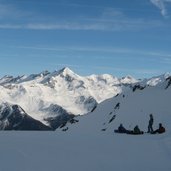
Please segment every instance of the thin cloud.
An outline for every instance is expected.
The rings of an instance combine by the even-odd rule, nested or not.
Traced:
[[[0,29],[17,29],[38,30],[63,30],[76,31],[80,30],[87,31],[132,31],[146,29],[159,27],[163,27],[164,25],[165,24],[158,20],[147,20],[140,18],[135,19],[125,16],[120,10],[116,10],[112,8],[107,8],[102,12],[101,16],[94,18],[89,18],[85,17],[74,19],[73,21],[67,22],[68,21],[62,22],[53,22],[53,21],[50,23],[46,21],[42,22],[38,21],[41,19],[37,19],[37,21],[33,23],[29,23],[28,21],[24,21],[26,22],[22,24],[1,23],[0,25]]]
[[[11,19],[15,20],[22,19],[24,17],[25,19],[29,17],[29,18],[32,17],[33,17],[33,13],[25,10],[19,9],[14,5],[12,4],[4,4],[3,2],[3,5],[0,1],[0,19],[3,20]],[[12,29],[12,26],[11,27]]]
[[[38,30],[97,30],[102,31],[107,30],[111,30],[109,26],[106,26],[102,24],[97,23],[89,24],[91,23],[86,24],[76,23],[72,22],[70,23],[64,23],[48,24],[44,23],[42,24],[29,24],[24,26],[25,29]]]
[[[122,10],[111,8],[104,8],[104,9],[99,17],[92,18],[94,17],[89,18],[85,17],[79,18],[74,21],[67,22],[61,23],[51,23],[53,24],[45,23],[34,23],[28,24],[24,26],[26,29],[41,30],[77,30],[96,31],[122,31],[139,30],[151,28],[161,27],[165,26],[163,25],[165,24],[158,20],[149,20],[141,18],[132,18],[125,15],[122,11]]]
[[[171,58],[163,58],[163,61],[162,59],[161,63],[170,65],[171,63]]]
[[[35,23],[31,24],[17,24],[19,25],[13,24],[0,24],[0,29],[19,29],[36,30],[72,30],[79,31],[77,30],[94,31],[116,31],[121,30],[121,27],[119,26],[114,27],[111,25],[106,25],[101,23],[97,23],[91,24],[92,23],[87,24],[75,23],[64,23],[66,24],[60,23],[53,24],[41,23]]]
[[[154,60],[156,57],[160,57],[162,59],[163,57],[168,58],[170,57],[171,59],[171,54],[169,53],[159,52],[151,51],[147,51],[135,49],[120,47],[89,47],[73,46],[55,47],[45,47],[37,46],[39,47],[33,46],[11,46],[11,48],[28,49],[44,51],[55,51],[59,52],[62,51],[66,52],[70,51],[83,52],[98,52],[107,53],[111,53],[118,54],[116,53],[123,54],[135,54],[139,55],[148,56],[154,57]],[[105,56],[104,58],[106,58]]]
[[[22,25],[10,24],[0,24],[0,29],[22,29],[24,27]]]
[[[9,18],[11,18],[18,17],[20,12],[18,12],[20,11],[16,9],[13,5],[3,4],[0,2],[0,19]]]
[[[5,5],[0,4],[0,18],[4,18],[3,17],[8,15],[9,12],[9,8]]]
[[[28,46],[14,46],[15,48],[26,49],[40,50],[47,51],[77,51],[84,52],[82,51],[91,52],[97,52],[101,51],[99,52],[114,53],[132,53],[134,52],[135,54],[136,50],[135,49],[133,50],[126,48],[117,48],[105,47],[107,48],[103,47],[86,47],[74,46],[58,47],[44,47]]]
[[[168,12],[166,7],[166,3],[170,3],[169,2],[171,3],[171,0],[150,0],[152,4],[156,6],[160,11],[162,16],[164,17],[168,17]]]
[[[169,58],[170,57],[171,59],[171,54],[162,53],[160,52],[161,53],[157,52],[149,52],[149,55],[153,56],[164,57],[168,57]]]
[[[79,31],[77,30],[90,31],[132,31],[145,29],[152,28],[161,27],[165,25],[160,21],[156,20],[149,20],[141,18],[132,18],[127,16],[123,13],[123,9],[118,9],[106,7],[101,8],[101,14],[99,14],[99,16],[95,18],[91,17],[87,18],[85,14],[80,21],[80,17],[68,21],[66,17],[63,21],[55,22],[53,17],[49,17],[52,18],[51,23],[49,23],[49,18],[47,19],[46,17],[39,14],[35,13],[32,11],[22,10],[13,5],[4,4],[0,3],[0,20],[1,18],[5,19],[10,18],[16,19],[11,23],[5,23],[1,22],[0,27],[0,29],[16,29],[39,30],[72,30]],[[171,2],[171,0],[151,0],[151,2],[159,8],[161,9],[163,15],[166,15],[167,13],[164,2]],[[17,21],[16,25],[15,20],[20,18],[21,20]],[[84,7],[87,4],[83,4]],[[95,7],[97,6],[92,6]],[[22,19],[24,18],[25,20]],[[34,19],[34,24],[33,22]]]

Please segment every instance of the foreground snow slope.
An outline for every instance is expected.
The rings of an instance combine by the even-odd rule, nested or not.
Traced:
[[[171,159],[171,138],[167,135],[158,135],[150,136],[152,135],[135,136],[108,134],[103,133],[99,134],[91,135],[83,133],[84,134],[71,134],[68,132],[65,134],[61,134],[54,132],[2,132],[0,135],[1,142],[0,143],[1,158],[0,163],[0,171],[7,171],[11,170],[16,171],[52,171],[56,170],[65,171],[88,171],[108,171],[112,170],[123,171],[127,170],[132,171],[170,171],[171,167],[170,157]]]
[[[5,171],[13,170],[14,171],[52,171],[56,170],[65,171],[108,171],[112,170],[123,171],[171,171],[171,123],[171,107],[170,103],[171,99],[171,86],[168,87],[169,80],[164,82],[155,87],[147,87],[142,90],[129,91],[129,92],[103,102],[92,113],[76,118],[79,122],[74,124],[68,124],[63,128],[54,132],[1,132],[0,137],[0,152],[1,150],[0,170]],[[154,135],[146,134],[137,136],[133,135],[114,134],[112,130],[116,129],[121,122],[128,128],[131,129],[137,124],[145,131],[147,129],[149,113],[153,113],[155,121],[154,127],[156,128],[159,122],[162,122],[166,128],[167,132],[161,135]],[[110,123],[109,122],[114,115],[117,117]],[[69,129],[66,132],[60,131],[67,128]],[[106,129],[106,131],[101,131],[102,129]]]

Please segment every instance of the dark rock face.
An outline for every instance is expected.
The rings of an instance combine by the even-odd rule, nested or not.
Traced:
[[[168,82],[167,87],[166,85],[166,89],[170,87],[168,86],[171,86],[171,76],[166,79]]]
[[[114,108],[115,110],[120,108],[120,103],[118,102],[115,106]]]
[[[133,92],[135,92],[137,90],[143,90],[145,87],[142,86],[138,84],[139,85],[135,85],[133,88]]]
[[[51,104],[50,106],[44,109],[42,109],[42,111],[48,113],[51,117],[46,118],[43,120],[47,121],[51,128],[54,130],[64,125],[66,125],[67,122],[71,120],[76,116],[68,112],[60,106],[55,104]]]
[[[51,128],[45,125],[39,121],[36,120],[31,117],[27,114],[25,112],[22,108],[17,105],[10,105],[6,103],[2,105],[0,105],[0,130],[39,130],[37,131],[45,130],[52,130]]]
[[[18,123],[20,124],[14,125],[13,122],[4,129],[7,130],[28,130],[32,131],[30,130],[37,131],[46,131],[50,130],[48,131],[52,130],[51,128],[41,123],[41,122],[34,119],[28,116],[25,116],[22,121],[23,122]],[[11,118],[10,119],[11,121]]]
[[[49,107],[45,108],[44,108],[40,111],[48,113],[49,115],[54,116],[65,114],[71,114],[68,112],[60,106],[56,104],[51,104]]]
[[[4,103],[0,105],[0,130],[26,130],[24,131],[33,130],[42,131],[55,130],[55,129],[64,127],[69,121],[71,124],[76,122],[77,120],[74,119],[75,115],[69,113],[61,107],[60,106],[51,104],[48,108],[43,109],[44,112],[47,112],[52,116],[44,119],[50,125],[48,126],[44,125],[44,124],[28,115],[20,106],[16,105],[11,105],[7,103]]]
[[[79,99],[77,99],[76,103],[79,104],[81,104],[82,105],[83,103],[86,108],[88,112],[90,112],[94,110],[97,106],[98,104],[96,100],[91,96],[87,97],[83,96],[80,96]]]
[[[68,122],[74,118],[76,116],[74,115],[67,114],[63,114],[55,117],[52,117],[45,119],[49,124],[53,130],[54,130],[58,128],[63,128],[67,123]]]

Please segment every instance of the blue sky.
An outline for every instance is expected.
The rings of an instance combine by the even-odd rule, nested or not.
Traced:
[[[0,0],[0,76],[7,75],[18,75],[34,73],[38,73],[44,70],[54,71],[66,66],[69,67],[80,75],[84,75],[108,73],[120,77],[127,75],[131,75],[138,78],[149,77],[162,74],[166,72],[171,72],[171,0],[81,0]]]

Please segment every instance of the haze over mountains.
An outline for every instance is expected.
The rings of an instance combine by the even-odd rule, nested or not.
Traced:
[[[147,86],[156,86],[163,83],[170,77],[170,74],[165,74],[160,76],[154,77],[150,79],[138,80],[130,76],[127,76],[123,78],[118,78],[111,75],[106,74],[102,75],[93,75],[85,77],[80,76],[75,73],[68,68],[64,68],[60,70],[52,72],[45,71],[38,74],[34,74],[27,76],[20,76],[16,77],[10,76],[5,76],[0,79],[0,101],[1,105],[0,110],[1,129],[9,129],[10,122],[8,117],[15,113],[12,109],[16,107],[13,106],[16,105],[19,111],[23,111],[36,122],[39,121],[45,126],[43,129],[47,128],[47,126],[51,129],[55,129],[59,127],[68,121],[73,119],[75,115],[83,115],[94,111],[100,102],[113,97],[124,92],[134,91],[137,89],[143,89]],[[18,127],[11,127],[11,129],[18,129]],[[17,124],[22,123],[20,119]],[[32,127],[27,129],[30,130],[34,128]],[[42,126],[40,125],[40,131]],[[23,112],[19,113],[22,114]]]

